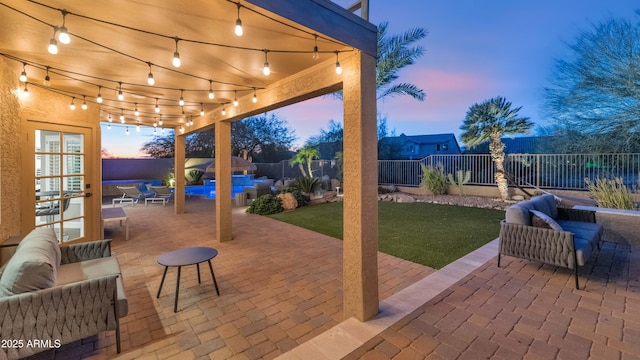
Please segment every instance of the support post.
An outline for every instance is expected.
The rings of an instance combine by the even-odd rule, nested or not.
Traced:
[[[231,122],[219,121],[215,123],[215,168],[216,190],[216,238],[221,242],[232,240],[232,212],[231,191],[232,185],[231,181],[232,177],[231,164]]]
[[[178,135],[179,131],[176,127],[175,131],[174,168],[175,181],[174,196],[174,210],[175,214],[181,214],[185,212],[185,187],[186,183],[185,178],[185,163],[186,141],[186,136],[182,135]]]
[[[354,317],[362,322],[377,315],[379,306],[377,257],[378,243],[377,154],[376,89],[375,78],[375,58],[358,51],[352,64],[343,75],[344,115],[344,236],[343,267],[344,318]]]

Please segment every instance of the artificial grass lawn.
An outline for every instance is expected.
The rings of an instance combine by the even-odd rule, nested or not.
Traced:
[[[379,251],[437,269],[441,268],[498,237],[500,226],[500,220],[504,219],[504,211],[498,210],[425,203],[403,203],[379,202]],[[303,207],[290,212],[268,215],[272,218],[337,238],[342,239],[343,231],[342,202],[336,202]]]

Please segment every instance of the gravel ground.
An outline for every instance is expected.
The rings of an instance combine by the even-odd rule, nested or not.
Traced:
[[[457,195],[420,195],[406,194],[413,197],[417,200],[425,202],[441,204],[455,205],[484,208],[498,209],[503,210],[512,205],[516,201],[505,202],[498,198],[494,198],[478,196],[469,196],[465,195],[461,196]]]

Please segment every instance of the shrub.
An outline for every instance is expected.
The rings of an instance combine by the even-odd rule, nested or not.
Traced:
[[[190,183],[194,184],[198,184],[198,183],[204,174],[204,172],[200,170],[196,169],[194,169],[190,171],[188,175]]]
[[[453,185],[457,186],[459,190],[460,196],[464,195],[464,185],[470,181],[471,175],[471,171],[467,170],[468,171],[458,170],[456,173],[456,176],[455,180],[453,174],[449,173],[447,176],[448,182],[452,185]]]
[[[320,185],[319,179],[317,178],[301,177],[296,179],[292,185],[292,187],[299,189],[302,193],[310,194],[314,192],[316,188]]]
[[[254,200],[251,204],[246,211],[247,213],[263,215],[268,215],[282,212],[283,210],[282,203],[281,199],[274,195],[270,194],[265,194]]]
[[[443,195],[448,193],[448,187],[445,173],[444,172],[444,168],[442,164],[438,164],[434,167],[428,166],[421,164],[423,174],[421,186],[425,187],[429,190],[435,195]]]
[[[304,195],[300,189],[291,187],[287,187],[283,189],[282,189],[281,193],[292,193],[294,197],[297,201],[298,205],[297,207],[305,206],[309,204],[309,199]]]
[[[596,201],[599,207],[634,210],[636,207],[632,193],[624,184],[621,178],[607,179],[596,179],[595,184],[587,178],[584,179],[590,193],[590,197]]]

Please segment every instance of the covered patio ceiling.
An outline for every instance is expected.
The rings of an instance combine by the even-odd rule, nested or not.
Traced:
[[[222,111],[233,107],[234,100],[253,103],[254,94],[257,100],[251,107],[256,113],[274,107],[261,97],[269,86],[321,63],[334,63],[353,52],[356,46],[375,57],[375,49],[368,43],[360,43],[362,28],[375,36],[375,27],[332,2],[323,0],[288,3],[284,5],[262,0],[242,1],[217,0],[213,1],[179,1],[121,0],[81,2],[8,0],[1,3],[0,52],[15,69],[17,77],[23,70],[27,75],[27,88],[39,87],[67,96],[80,112],[82,102],[98,104],[98,93],[102,96],[100,121],[107,122],[110,114],[114,124],[121,123],[119,116],[124,114],[125,124],[151,126],[162,119],[164,127],[184,127],[187,133],[212,124],[214,118],[224,118]],[[58,39],[63,25],[72,39],[68,45]],[[235,35],[234,30],[238,18],[242,22],[243,36]],[[51,41],[57,42],[58,54],[47,52]],[[179,53],[181,67],[175,67],[172,63],[175,51]],[[269,63],[270,75],[263,74],[265,63]],[[149,85],[147,80],[151,72],[155,85]],[[210,121],[199,121],[203,112]],[[269,8],[287,16],[275,15]],[[123,96],[123,101],[117,100],[120,90]],[[239,110],[225,116],[239,115]],[[50,82],[46,85],[47,67]],[[180,106],[179,99],[184,98],[184,106]],[[154,111],[157,102],[160,112]]]

